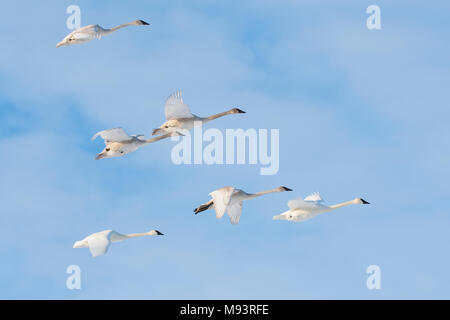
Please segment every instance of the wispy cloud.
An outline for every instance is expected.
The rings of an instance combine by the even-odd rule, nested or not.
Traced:
[[[0,191],[2,202],[0,218],[0,253],[4,259],[0,267],[0,298],[445,298],[449,257],[439,245],[449,241],[446,231],[450,225],[444,200],[448,194],[448,102],[449,62],[448,29],[439,27],[436,21],[447,24],[444,13],[414,3],[381,1],[383,30],[365,30],[365,7],[357,3],[270,1],[245,1],[238,7],[225,2],[135,2],[132,7],[116,0],[103,5],[81,0],[82,24],[98,23],[107,27],[138,18],[151,21],[149,29],[133,28],[84,45],[55,49],[54,45],[68,33],[65,24],[67,2],[35,6],[33,1],[2,4],[0,34],[5,44],[0,53]],[[148,134],[164,121],[164,99],[174,90],[183,89],[185,101],[196,115],[209,115],[239,104],[248,113],[243,117],[222,119],[213,125],[219,128],[280,128],[280,172],[274,177],[261,177],[253,166],[174,166],[170,161],[171,140],[160,141],[119,159],[92,160],[103,144],[88,140],[96,131],[121,125],[131,133]],[[230,184],[252,191],[284,184],[294,189],[294,195],[282,194],[246,203],[240,225],[233,228],[226,219],[218,221],[210,211],[195,217],[191,210],[208,199],[209,191]],[[300,224],[274,223],[270,217],[285,210],[289,198],[319,190],[330,204],[363,195],[373,204],[369,207],[353,207]],[[93,260],[88,250],[72,249],[73,242],[93,232],[111,228],[121,232],[144,231],[158,227],[167,235],[157,239],[138,239],[112,247],[107,255]],[[383,269],[383,290],[376,294],[365,289],[365,267],[376,262]],[[66,266],[78,263],[82,270],[82,290],[78,293],[65,289]]]

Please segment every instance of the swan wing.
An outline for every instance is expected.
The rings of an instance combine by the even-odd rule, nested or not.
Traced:
[[[242,206],[243,202],[241,201],[228,206],[227,212],[229,216],[231,224],[237,224],[239,223],[242,211]]]
[[[116,242],[121,241],[127,239],[127,236],[115,231],[111,231],[109,234],[109,238],[110,242]]]
[[[216,216],[218,219],[222,218],[224,214],[226,211],[231,199],[231,197],[234,191],[234,187],[225,187],[220,189],[219,189],[210,193],[209,195],[213,198],[213,202],[214,208],[216,212]]]
[[[324,201],[321,197],[319,192],[315,192],[311,194],[304,198],[304,201],[306,201],[319,202]]]
[[[89,248],[90,251],[93,257],[98,257],[96,256],[104,255],[107,251],[109,247],[110,243],[110,241],[104,236],[94,237],[88,240]]]
[[[165,115],[167,120],[187,118],[191,118],[194,117],[190,111],[187,105],[183,103],[181,91],[177,91],[171,95],[166,99],[165,106]]]
[[[310,201],[306,201],[300,198],[298,199],[290,200],[287,204],[290,210],[294,210],[299,209],[307,210],[317,208],[317,202]]]
[[[114,128],[106,130],[101,131],[95,134],[91,139],[94,140],[99,136],[106,141],[105,142],[105,143],[110,142],[118,142],[127,141],[131,139],[132,139],[132,137],[128,135],[124,129],[120,127],[116,128]]]
[[[131,137],[134,137],[138,139],[139,140],[145,141],[144,140],[146,139],[144,137],[146,136],[142,134],[138,134],[136,135],[131,135]]]
[[[81,34],[90,35],[94,34],[100,31],[101,27],[97,24],[92,24],[90,25],[84,26],[78,29],[73,31],[73,33]]]
[[[98,32],[100,27],[99,26],[98,24],[90,24],[92,25],[87,25],[79,28],[79,29],[74,30],[74,32],[87,33],[94,32]]]
[[[86,41],[86,40],[90,40],[97,36],[101,28],[99,25],[93,25],[88,25],[80,28],[74,31],[67,36],[71,37],[77,40]]]

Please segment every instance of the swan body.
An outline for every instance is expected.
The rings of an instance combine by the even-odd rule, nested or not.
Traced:
[[[96,156],[95,160],[106,158],[119,157],[134,151],[143,146],[169,137],[173,135],[181,135],[178,133],[171,133],[160,136],[150,139],[145,139],[143,135],[128,135],[122,127],[115,128],[101,131],[95,134],[92,138],[93,141],[99,136],[104,139],[106,147]]]
[[[177,132],[180,130],[189,130],[193,128],[196,122],[202,123],[201,125],[218,118],[231,114],[246,113],[238,108],[234,108],[228,111],[217,114],[207,117],[200,117],[191,113],[189,107],[183,102],[181,90],[169,96],[166,100],[165,105],[165,116],[167,121],[157,129],[154,129],[152,135]]]
[[[109,247],[112,242],[117,242],[136,237],[149,236],[164,235],[157,230],[152,230],[148,232],[143,233],[123,234],[117,232],[113,230],[105,230],[103,231],[94,233],[88,236],[81,240],[74,243],[73,248],[89,248],[90,251],[93,257],[103,255],[107,252]]]
[[[277,192],[292,191],[292,190],[283,186],[273,189],[252,194],[244,192],[245,191],[229,186],[228,187],[224,187],[214,191],[209,194],[212,199],[206,203],[199,206],[198,208],[194,209],[194,214],[213,208],[215,209],[217,219],[221,219],[226,211],[230,219],[231,224],[237,224],[239,223],[242,210],[243,201],[246,200],[255,198],[270,193]]]
[[[94,39],[99,39],[103,36],[111,33],[125,27],[135,25],[148,25],[150,24],[142,20],[135,20],[135,21],[128,23],[120,25],[110,29],[106,29],[96,24],[88,25],[80,28],[73,31],[69,34],[60,42],[56,46],[56,48],[63,46],[66,46],[76,44],[84,43],[90,41]]]
[[[324,204],[324,201],[321,197],[319,193],[314,193],[303,199],[297,199],[289,201],[288,204],[289,210],[279,215],[273,217],[274,220],[286,220],[296,222],[300,222],[308,220],[320,214],[334,210],[341,207],[353,204],[368,204],[370,203],[361,198],[356,198],[353,200],[333,205],[328,206]]]

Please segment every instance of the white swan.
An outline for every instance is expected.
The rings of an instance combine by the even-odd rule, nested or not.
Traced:
[[[119,127],[120,128],[115,128],[101,131],[95,134],[92,138],[93,141],[99,136],[103,138],[106,146],[101,153],[98,154],[95,159],[109,158],[122,156],[128,153],[136,151],[139,148],[150,143],[167,138],[173,135],[182,135],[179,133],[171,133],[160,136],[150,139],[144,139],[142,135],[133,135],[131,136],[126,133],[125,130]]]
[[[65,46],[87,42],[94,39],[99,39],[103,36],[111,33],[125,27],[135,25],[148,25],[150,24],[142,20],[137,20],[132,22],[120,25],[110,29],[105,29],[98,25],[94,24],[82,27],[73,31],[69,34],[60,42],[56,46],[56,48],[63,46]]]
[[[106,230],[100,232],[94,233],[84,238],[83,240],[77,241],[74,243],[73,248],[86,248],[88,247],[93,257],[104,255],[107,251],[109,247],[111,242],[117,242],[136,237],[147,236],[163,235],[162,233],[156,230],[152,230],[148,232],[143,233],[121,234],[113,230]]]
[[[370,203],[360,198],[356,198],[353,200],[333,205],[328,206],[323,204],[323,200],[318,192],[316,192],[308,196],[302,200],[301,198],[299,199],[289,201],[288,204],[289,210],[279,215],[273,217],[274,220],[286,220],[290,221],[299,222],[307,220],[312,218],[322,213],[328,212],[341,207],[353,204],[368,204]]]
[[[165,105],[165,116],[167,121],[163,124],[160,128],[154,129],[152,135],[163,133],[175,132],[180,129],[189,130],[193,128],[195,122],[201,122],[202,125],[208,122],[213,120],[230,114],[246,113],[238,108],[234,108],[228,111],[216,114],[205,118],[196,116],[191,113],[187,105],[183,102],[181,90],[169,96],[166,100]]]
[[[231,224],[238,224],[239,222],[242,210],[242,205],[244,200],[252,199],[269,193],[278,192],[291,191],[293,190],[282,186],[277,188],[252,194],[247,193],[239,189],[235,189],[234,187],[224,187],[215,191],[214,191],[209,194],[212,198],[211,200],[206,203],[199,206],[198,208],[194,209],[194,213],[197,214],[200,212],[210,209],[212,206],[215,210],[217,219],[221,219],[226,211],[229,216]]]

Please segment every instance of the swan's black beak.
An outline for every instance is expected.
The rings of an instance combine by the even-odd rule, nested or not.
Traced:
[[[205,211],[201,209],[201,205],[200,207],[194,209],[194,212],[196,216],[199,212]]]
[[[155,230],[158,236],[159,235],[165,235],[157,230]]]
[[[194,209],[194,213],[197,215],[198,213],[206,210],[210,208],[213,204],[212,202],[209,204],[205,204],[201,205],[197,208]]]
[[[285,191],[294,191],[292,189],[282,186],[282,189]]]
[[[238,113],[246,113],[246,112],[238,108],[234,108],[234,111]]]
[[[363,199],[361,199],[362,203],[365,204],[371,204]]]
[[[142,20],[139,20],[139,23],[142,25],[150,25],[150,24]]]

